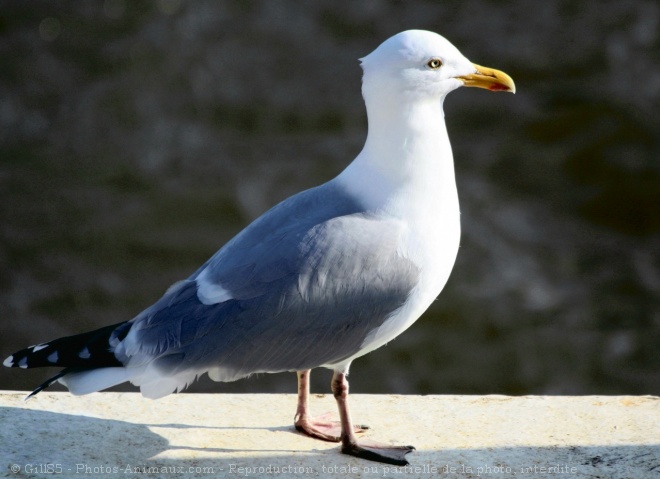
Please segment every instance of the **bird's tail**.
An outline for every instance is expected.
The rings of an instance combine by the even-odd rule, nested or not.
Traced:
[[[38,367],[57,366],[66,368],[36,388],[28,398],[36,394],[58,380],[64,384],[75,394],[84,394],[100,390],[120,383],[130,379],[128,372],[116,357],[113,352],[118,343],[124,339],[131,326],[131,322],[123,322],[85,333],[61,338],[45,343],[28,347],[9,356],[2,364],[7,367],[33,368]]]

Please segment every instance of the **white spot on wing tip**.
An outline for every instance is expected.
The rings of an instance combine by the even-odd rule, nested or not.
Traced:
[[[47,357],[47,359],[49,362],[54,364],[57,363],[58,359],[58,355],[57,350]]]
[[[14,363],[13,355],[11,355],[5,359],[3,363],[4,366],[7,367],[12,367]]]
[[[88,348],[86,347],[77,355],[82,359],[87,359],[91,357],[91,355]]]
[[[25,369],[27,369],[28,365],[27,364],[27,357],[23,357],[18,363],[18,367]]]

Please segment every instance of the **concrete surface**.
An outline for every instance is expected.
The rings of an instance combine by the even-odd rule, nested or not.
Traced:
[[[372,426],[367,435],[376,440],[415,445],[417,450],[407,456],[412,466],[397,468],[340,455],[338,445],[310,439],[295,432],[291,426],[297,398],[292,395],[213,395],[191,394],[172,395],[157,401],[148,400],[135,393],[97,393],[79,398],[62,392],[43,393],[24,403],[25,392],[0,392],[0,452],[2,471],[8,477],[91,477],[317,477],[468,478],[481,477],[649,479],[660,476],[660,398],[651,396],[611,397],[406,396],[384,395],[355,395],[351,397],[354,420]],[[331,395],[314,395],[311,407],[316,414],[336,410]]]

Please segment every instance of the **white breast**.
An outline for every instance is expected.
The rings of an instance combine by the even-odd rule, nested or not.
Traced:
[[[363,164],[353,170],[348,180],[340,179],[349,191],[361,196],[371,210],[376,210],[384,219],[401,221],[406,227],[398,253],[409,259],[417,265],[420,271],[419,283],[411,293],[407,302],[398,310],[379,328],[373,331],[365,338],[360,351],[340,364],[325,366],[340,370],[347,369],[352,360],[378,348],[392,340],[413,324],[428,308],[437,297],[447,282],[455,261],[460,241],[460,216],[452,161],[437,165],[431,177],[390,188],[379,176],[377,171],[370,171],[368,165]]]

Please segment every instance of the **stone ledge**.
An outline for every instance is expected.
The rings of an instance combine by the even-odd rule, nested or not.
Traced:
[[[52,477],[51,471],[62,477],[158,477],[240,477],[380,477],[509,478],[648,478],[660,476],[660,398],[651,396],[585,397],[431,396],[351,395],[353,418],[372,427],[367,436],[380,441],[415,445],[417,450],[407,456],[412,466],[397,468],[340,455],[338,445],[310,439],[295,432],[292,423],[296,400],[294,395],[268,394],[175,394],[154,402],[134,393],[97,393],[81,397],[59,392],[43,392],[25,403],[25,392],[0,391],[0,450],[4,459],[0,473],[12,477]],[[334,399],[328,395],[313,395],[311,405],[316,414],[335,410]]]

